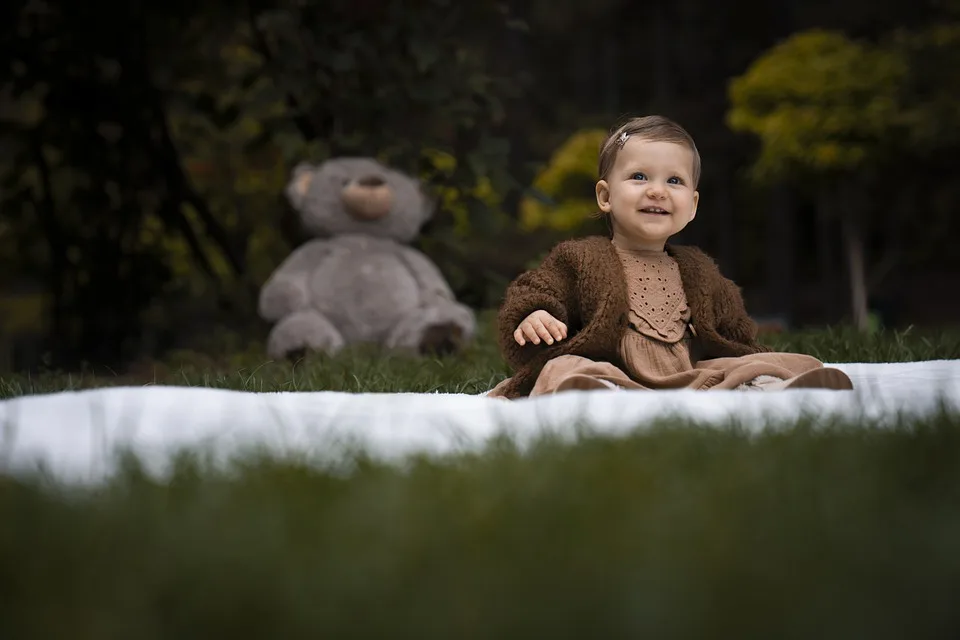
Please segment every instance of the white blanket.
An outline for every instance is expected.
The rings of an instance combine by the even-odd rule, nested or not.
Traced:
[[[584,426],[595,432],[617,435],[646,426],[659,417],[684,416],[700,424],[722,427],[734,419],[740,428],[755,432],[806,416],[855,418],[876,426],[892,425],[899,415],[927,416],[943,407],[960,412],[960,360],[878,364],[834,364],[852,376],[856,391],[801,390],[772,392],[714,391],[611,391],[569,392],[553,396],[511,401],[464,394],[359,394],[336,392],[256,393],[193,387],[122,387],[21,397],[0,402],[0,472],[16,474],[41,468],[58,479],[74,482],[97,482],[113,472],[117,447],[135,451],[151,473],[163,475],[170,454],[178,449],[203,447],[221,462],[255,444],[274,453],[326,458],[341,456],[346,448],[357,446],[379,459],[397,460],[416,453],[442,454],[481,447],[493,436],[506,432],[521,446],[545,431],[572,437]]]

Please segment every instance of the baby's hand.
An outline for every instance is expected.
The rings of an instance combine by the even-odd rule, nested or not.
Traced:
[[[534,344],[540,344],[541,338],[549,345],[561,340],[567,336],[567,326],[543,310],[536,310],[523,320],[514,332],[514,337],[518,344],[522,346],[526,344],[527,338]]]

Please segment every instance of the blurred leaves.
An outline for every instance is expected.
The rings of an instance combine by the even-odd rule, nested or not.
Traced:
[[[480,34],[516,29],[515,22],[496,1],[460,4],[432,0],[413,7],[391,0],[293,2],[248,2],[229,9],[217,1],[144,6],[109,3],[82,10],[64,1],[14,7],[0,34],[11,45],[11,63],[0,72],[0,88],[9,94],[0,116],[4,129],[0,177],[0,203],[5,213],[0,243],[0,265],[43,279],[55,301],[51,308],[58,331],[53,349],[67,359],[79,354],[110,362],[137,348],[137,330],[174,296],[194,297],[256,321],[254,291],[297,242],[282,193],[293,163],[344,154],[373,155],[414,175],[437,179],[442,222],[452,224],[461,236],[489,224],[511,179],[504,159],[511,149],[495,130],[504,120],[503,99],[520,88],[492,74]],[[455,159],[449,172],[434,172],[422,159],[428,149]],[[103,30],[111,17],[124,16],[128,38],[110,38]]]
[[[608,133],[601,129],[586,129],[574,133],[555,151],[546,165],[537,175],[532,186],[533,193],[522,200],[520,207],[520,223],[526,231],[545,227],[565,231],[579,228],[587,221],[589,214],[597,208],[594,186],[597,180],[597,165],[600,148]]]
[[[9,63],[0,68],[0,288],[11,279],[41,280],[51,296],[49,348],[71,359],[119,357],[103,350],[145,350],[138,326],[165,334],[184,300],[203,308],[194,326],[177,314],[181,337],[223,322],[255,325],[254,296],[259,283],[302,237],[281,194],[293,163],[344,154],[373,155],[423,179],[440,208],[419,241],[454,283],[458,294],[480,305],[497,304],[499,286],[556,234],[576,233],[592,211],[596,148],[572,138],[624,114],[610,111],[652,109],[646,78],[610,60],[632,60],[646,44],[630,37],[614,50],[597,44],[635,29],[625,0],[563,6],[538,0],[530,3],[374,0],[246,0],[237,5],[207,0],[146,5],[112,0],[92,5],[14,0],[0,8],[0,34]],[[783,173],[861,168],[879,152],[906,150],[929,153],[931,166],[941,165],[960,136],[956,91],[960,58],[957,27],[891,11],[892,0],[847,7],[829,17],[838,30],[804,32],[766,53],[731,88],[731,122],[762,139],[761,169]],[[773,10],[754,0],[717,8],[690,1],[675,7],[686,23],[681,33],[720,53],[710,56],[674,43],[660,51],[648,70],[670,69],[675,111],[707,146],[715,162],[742,163],[748,147],[713,125],[724,106],[717,79],[734,75],[772,39],[824,13],[818,5],[792,3],[776,25]],[[938,211],[949,211],[957,196],[946,181],[933,199]],[[938,222],[930,235],[942,240],[949,224]],[[870,39],[851,40],[841,30],[870,33]],[[581,29],[585,37],[569,41],[570,27]],[[119,20],[125,25],[121,37],[110,27]]]
[[[815,174],[854,170],[868,163],[877,163],[885,147],[904,125],[900,94],[908,69],[902,57],[888,50],[853,41],[837,32],[813,30],[794,35],[757,58],[745,73],[730,83],[731,108],[727,121],[733,130],[754,133],[761,141],[761,151],[755,165],[756,176],[766,180],[788,176],[793,171]]]

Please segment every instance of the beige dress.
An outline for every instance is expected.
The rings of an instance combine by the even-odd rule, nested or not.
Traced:
[[[630,308],[628,328],[621,339],[620,354],[625,370],[607,362],[600,362],[573,355],[558,356],[545,364],[530,395],[543,395],[566,389],[618,388],[655,390],[672,389],[742,389],[761,388],[767,382],[778,383],[823,366],[819,360],[808,355],[787,353],[761,353],[744,356],[699,360],[695,351],[696,342],[690,323],[690,314],[677,263],[664,251],[637,251],[616,247],[627,277]],[[498,396],[496,387],[489,395]]]

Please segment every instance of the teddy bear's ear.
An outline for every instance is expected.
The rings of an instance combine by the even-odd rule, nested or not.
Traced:
[[[301,162],[296,165],[292,173],[291,179],[286,190],[286,194],[290,202],[294,207],[299,208],[314,176],[317,169],[312,165],[305,162]]]

